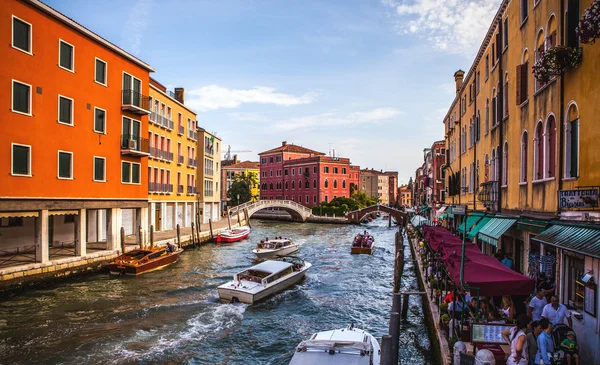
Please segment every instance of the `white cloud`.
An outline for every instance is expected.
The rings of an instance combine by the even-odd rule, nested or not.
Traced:
[[[411,34],[426,38],[435,48],[450,53],[472,56],[477,50],[502,0],[403,0],[399,2],[391,0],[381,0],[383,4],[394,8],[395,14],[399,19],[397,26],[400,34]]]
[[[247,112],[249,113],[227,113],[228,117],[232,120],[241,121],[260,121],[265,120],[268,118],[258,113]]]
[[[138,55],[141,50],[143,34],[144,34],[148,25],[149,11],[152,5],[152,0],[138,0],[130,11],[127,22],[126,22],[121,35],[121,43],[124,49],[134,55]]]
[[[261,86],[257,86],[250,89],[230,89],[216,85],[209,85],[187,92],[186,104],[198,111],[205,111],[226,108],[232,109],[237,108],[244,103],[271,104],[282,106],[288,106],[306,104],[312,103],[317,97],[319,93],[313,92],[309,92],[299,96],[276,92],[276,88]]]
[[[306,129],[314,127],[333,126],[343,126],[386,122],[403,113],[394,108],[379,108],[368,111],[356,112],[341,116],[334,113],[324,113],[316,115],[293,118],[275,126],[277,129],[289,131],[291,130]]]

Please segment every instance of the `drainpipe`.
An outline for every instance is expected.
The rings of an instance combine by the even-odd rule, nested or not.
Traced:
[[[476,198],[477,190],[478,186],[476,186],[478,179],[479,174],[477,168],[477,144],[479,141],[478,136],[479,130],[478,130],[477,98],[477,90],[475,90],[474,107],[474,140],[475,138],[474,145],[473,155],[474,171],[474,180],[473,182],[475,186],[473,188],[473,211],[476,211]],[[475,73],[475,79],[474,90],[477,86],[477,73]]]
[[[459,118],[458,116],[459,122],[459,177],[460,179],[459,184],[460,188],[458,190],[458,202],[459,206],[461,204],[462,184],[462,152],[463,154],[462,147],[462,98],[460,94],[459,95]]]
[[[504,153],[503,149],[504,145],[504,133],[503,129],[504,109],[505,109],[504,104],[508,102],[508,100],[504,100],[504,90],[503,92],[504,83],[502,59],[503,59],[502,54],[500,52],[498,64],[499,80],[500,80],[499,85],[498,92],[502,97],[503,102],[501,106],[502,116],[499,121],[499,145],[496,156],[498,160],[497,164],[498,168],[497,195],[497,211],[501,213],[502,207],[502,190],[501,185],[503,170],[503,159]],[[502,15],[500,15],[498,30],[499,28],[499,34],[497,47],[503,50],[503,32],[502,25],[503,27]],[[493,112],[499,114],[497,110]],[[496,106],[498,109],[498,104]]]
[[[556,123],[556,127],[559,132],[558,134],[559,146],[558,163],[559,167],[554,175],[558,178],[558,190],[562,190],[563,186],[563,182],[562,177],[565,176],[564,169],[564,147],[564,120],[565,116],[564,105],[564,89],[563,74],[560,74],[558,81],[560,86],[559,109],[559,119]],[[560,3],[560,43],[561,45],[565,44],[564,34],[566,30],[564,26],[565,22],[565,6],[563,0]],[[556,214],[560,219],[560,212],[558,196],[557,195],[556,208]]]

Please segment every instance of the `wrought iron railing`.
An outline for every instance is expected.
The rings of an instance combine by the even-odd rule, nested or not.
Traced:
[[[140,93],[129,89],[130,90],[122,90],[122,105],[131,105],[137,107],[146,111],[150,113],[149,102],[149,97]]]
[[[145,153],[149,153],[150,148],[149,145],[149,139],[134,135],[126,134],[121,136],[121,149],[124,150],[137,151]]]

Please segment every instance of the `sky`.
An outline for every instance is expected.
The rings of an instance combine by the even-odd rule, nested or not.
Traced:
[[[222,138],[224,150],[230,145],[233,154],[237,151],[238,159],[258,161],[258,153],[277,147],[284,141],[329,154],[350,158],[352,164],[365,168],[399,172],[399,183],[406,183],[423,161],[423,149],[444,138],[443,119],[455,95],[454,72],[459,69],[468,70],[501,0],[135,0],[43,0],[49,5],[151,65],[157,71],[150,75],[171,90],[175,87],[185,87],[185,104],[197,112],[198,125]]]

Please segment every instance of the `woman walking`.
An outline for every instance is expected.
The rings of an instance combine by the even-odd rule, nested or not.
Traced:
[[[522,314],[517,317],[517,326],[513,328],[504,330],[502,332],[502,336],[511,347],[511,353],[506,363],[508,365],[529,365],[528,357],[529,355],[526,337],[526,333],[531,323],[531,318],[525,314]]]
[[[538,337],[542,331],[539,321],[533,321],[531,327],[532,331],[528,333],[526,337],[527,341],[529,358],[529,365],[537,365],[535,362],[535,357],[538,351],[537,340]]]

